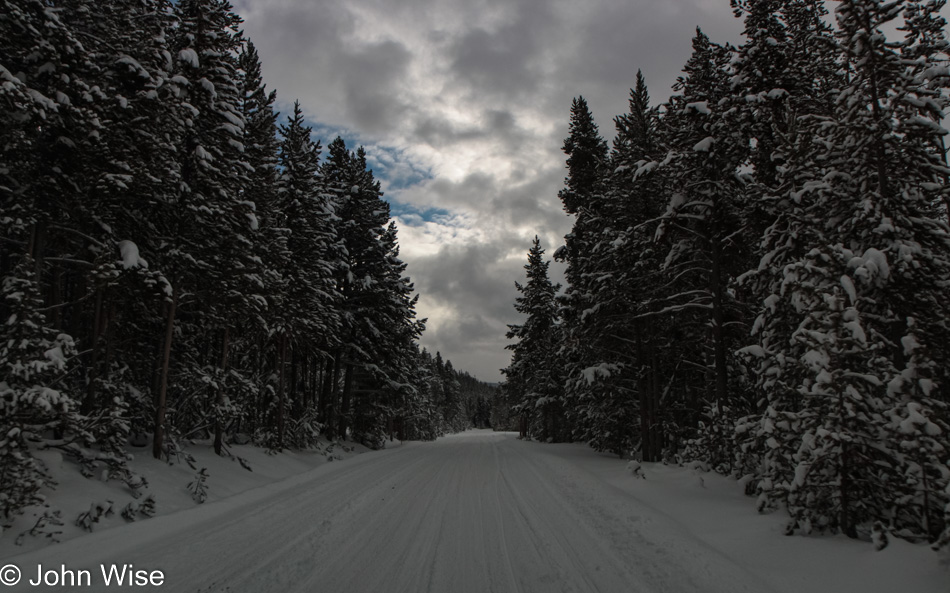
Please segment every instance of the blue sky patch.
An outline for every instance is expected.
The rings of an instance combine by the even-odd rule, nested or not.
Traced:
[[[366,153],[368,168],[372,170],[376,179],[380,181],[387,198],[393,205],[394,216],[399,212],[416,214],[428,220],[429,212],[438,213],[438,209],[420,211],[411,206],[401,204],[398,200],[398,195],[401,191],[421,184],[435,177],[430,168],[414,160],[405,149],[366,141],[357,133],[344,127],[306,120],[305,124],[312,128],[312,140],[320,142],[323,149],[322,156],[326,157],[326,146],[338,136],[343,139],[348,149],[354,151],[362,145]]]
[[[407,226],[421,226],[427,222],[441,222],[453,216],[449,210],[438,208],[421,208],[390,199],[391,209],[391,216],[399,218],[401,222]]]

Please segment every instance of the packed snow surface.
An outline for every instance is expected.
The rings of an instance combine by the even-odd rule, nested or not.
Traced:
[[[436,593],[543,592],[740,593],[946,591],[947,571],[927,548],[894,541],[884,552],[843,538],[782,537],[780,516],[758,516],[751,510],[752,500],[741,495],[736,482],[694,469],[650,464],[638,465],[640,476],[631,475],[627,462],[591,451],[583,445],[546,445],[518,440],[514,434],[472,431],[432,443],[412,443],[327,464],[302,474],[194,508],[101,531],[1,561],[22,567],[24,579],[13,591],[52,589],[27,585],[40,564],[46,569],[90,570],[92,585],[81,590],[114,590],[103,585],[99,565],[132,564],[136,570],[161,571],[165,578],[161,590],[177,592],[431,592]]]

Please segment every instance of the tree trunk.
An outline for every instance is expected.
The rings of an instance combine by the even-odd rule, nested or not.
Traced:
[[[100,332],[102,316],[103,296],[103,290],[101,287],[96,289],[96,297],[94,307],[93,323],[91,340],[92,344],[86,394],[81,409],[82,413],[88,415],[95,409],[96,384],[98,379],[100,340]]]
[[[650,420],[650,406],[649,402],[651,397],[652,385],[650,378],[651,371],[644,364],[641,377],[639,381],[640,385],[639,393],[640,407],[641,449],[642,462],[650,462],[654,461],[653,456],[653,447],[652,428]]]
[[[169,306],[167,315],[166,328],[158,395],[157,397],[153,433],[153,457],[161,460],[165,429],[165,421],[167,397],[167,389],[174,324],[177,306],[178,294],[177,288],[173,288],[172,301]]]
[[[279,342],[279,346],[278,363],[279,367],[278,372],[278,405],[277,428],[277,451],[283,450],[285,421],[285,382],[286,346],[286,334],[282,333]]]
[[[63,327],[63,317],[61,304],[64,302],[63,287],[64,270],[58,268],[54,275],[51,307],[54,307],[50,321],[52,326],[57,332],[61,332]]]
[[[215,398],[214,405],[215,409],[214,432],[214,443],[213,445],[215,453],[220,456],[222,454],[223,438],[223,425],[219,413],[220,408],[223,406],[225,397],[222,383],[228,370],[229,334],[229,328],[225,326],[222,341],[222,349],[220,367],[222,372],[220,380],[215,391]]]
[[[712,334],[714,345],[715,398],[721,415],[727,398],[728,382],[728,374],[724,328],[725,319],[724,312],[724,296],[722,273],[722,247],[717,233],[711,240],[712,256],[710,280],[710,291],[712,295]]]
[[[840,489],[841,503],[840,516],[841,528],[843,533],[850,538],[857,539],[857,532],[855,526],[851,523],[850,508],[851,504],[850,497],[851,484],[849,451],[847,443],[841,442],[841,466]]]
[[[649,418],[649,407],[648,402],[650,387],[649,377],[652,370],[646,364],[645,348],[642,341],[643,331],[642,323],[637,323],[635,327],[636,337],[636,356],[640,370],[638,380],[639,411],[640,421],[641,459],[645,462],[653,461],[651,430]]]
[[[336,386],[339,380],[339,375],[341,368],[342,351],[338,348],[331,361],[328,361],[328,366],[324,394],[321,404],[324,408],[324,422],[327,438],[333,440],[336,433],[335,429],[336,423]]]
[[[339,420],[338,427],[338,434],[340,438],[345,440],[348,426],[348,415],[349,411],[352,387],[353,369],[353,364],[346,364],[340,409],[338,416]]]
[[[320,393],[320,358],[314,354],[310,356],[310,387],[308,391],[310,395],[307,407],[312,408],[316,407],[317,403],[317,399]]]
[[[105,350],[104,357],[101,366],[108,380],[111,376],[112,363],[115,351],[116,312],[115,299],[109,299],[106,311],[102,333]]]
[[[328,408],[331,395],[333,372],[333,368],[335,357],[327,357],[322,361],[321,380],[321,387],[317,404],[318,408],[318,420],[326,425],[327,421]]]
[[[299,355],[298,348],[292,348],[290,356],[290,376],[288,394],[289,399],[291,403],[291,416],[298,419],[300,415],[300,399],[298,394],[299,384]]]
[[[650,391],[649,403],[648,407],[649,413],[650,432],[652,457],[651,461],[660,461],[662,456],[663,438],[658,419],[658,413],[662,396],[662,385],[658,360],[655,353],[652,358],[652,388]]]
[[[33,226],[30,239],[29,248],[29,253],[34,262],[34,271],[36,278],[38,284],[42,282],[42,277],[47,239],[47,227],[45,221],[38,221]]]

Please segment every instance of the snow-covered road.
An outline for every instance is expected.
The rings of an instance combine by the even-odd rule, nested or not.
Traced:
[[[556,448],[520,441],[512,434],[475,431],[429,443],[416,443],[323,466],[307,474],[195,509],[107,530],[11,559],[23,572],[21,584],[11,590],[48,590],[56,587],[29,586],[41,566],[67,578],[87,569],[90,590],[116,590],[104,585],[100,565],[134,565],[134,570],[161,571],[165,578],[161,590],[179,592],[318,592],[322,593],[425,592],[450,593],[591,591],[614,592],[770,592],[769,585],[683,530],[677,523],[589,473]]]

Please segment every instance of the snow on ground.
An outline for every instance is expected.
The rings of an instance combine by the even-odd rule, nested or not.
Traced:
[[[736,482],[682,468],[644,463],[645,480],[631,476],[624,461],[592,451],[583,445],[546,445],[518,440],[514,434],[473,431],[427,443],[414,443],[329,464],[199,506],[184,501],[180,511],[126,525],[117,525],[52,546],[11,557],[5,547],[0,563],[21,566],[24,582],[10,590],[42,590],[50,587],[29,587],[27,580],[36,578],[38,568],[90,572],[90,590],[106,591],[99,566],[133,564],[136,570],[161,571],[165,591],[341,592],[433,592],[446,593],[592,591],[612,592],[889,593],[947,593],[950,571],[929,548],[895,541],[884,551],[841,537],[784,537],[782,516],[758,516]],[[170,480],[180,489],[182,479],[191,480],[191,470]],[[223,484],[218,484],[218,495],[228,494]]]
[[[754,511],[755,499],[744,496],[737,482],[714,473],[660,464],[642,464],[645,479],[636,479],[617,458],[574,445],[549,445],[571,470],[582,468],[585,473],[628,494],[652,512],[675,521],[683,532],[713,548],[769,583],[773,591],[789,593],[891,593],[899,591],[919,593],[950,593],[950,555],[939,555],[925,545],[914,545],[892,537],[887,548],[879,552],[868,543],[855,541],[843,536],[784,536],[787,514],[781,511],[762,516]]]
[[[187,487],[203,467],[207,470],[207,498],[204,504],[228,498],[238,493],[301,474],[329,461],[345,459],[368,450],[361,445],[350,443],[338,444],[322,443],[318,450],[269,453],[263,449],[249,445],[233,445],[226,448],[229,458],[215,455],[209,442],[192,441],[185,451],[193,457],[194,470],[183,457],[176,457],[172,464],[154,459],[149,446],[135,449],[128,467],[147,480],[148,485],[137,499],[121,481],[82,477],[76,464],[67,460],[56,450],[38,452],[37,457],[43,461],[57,485],[53,490],[45,489],[40,492],[47,498],[51,510],[60,510],[63,526],[49,526],[45,531],[59,531],[56,539],[63,542],[88,533],[75,524],[77,517],[95,505],[114,509],[110,517],[103,516],[91,526],[95,532],[127,523],[120,513],[130,503],[141,503],[150,495],[154,498],[156,517],[198,506]],[[17,536],[33,527],[46,508],[30,507],[0,538],[0,559],[47,546],[51,541],[43,535],[22,537],[22,545],[15,545]],[[250,470],[244,468],[237,458],[243,458]],[[387,447],[398,445],[398,441],[388,442]],[[149,521],[138,514],[139,520]]]

